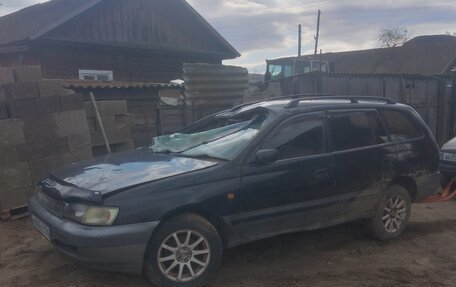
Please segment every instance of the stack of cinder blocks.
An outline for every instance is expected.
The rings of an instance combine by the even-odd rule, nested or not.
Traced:
[[[0,212],[26,204],[27,199],[33,192],[36,183],[44,177],[53,169],[59,166],[91,158],[91,140],[82,96],[64,88],[60,80],[42,80],[41,75],[41,68],[37,66],[22,66],[10,68],[0,68]]]
[[[116,100],[114,101],[98,101],[97,106],[112,152],[119,152],[129,150],[134,148],[134,144],[131,138],[132,115],[127,112],[127,102],[123,100]],[[103,155],[107,153],[104,140],[101,129],[97,119],[91,102],[85,102],[85,108],[87,116],[87,120],[91,134],[93,155],[96,156]]]

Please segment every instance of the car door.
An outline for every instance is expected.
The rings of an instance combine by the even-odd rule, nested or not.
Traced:
[[[321,205],[325,198],[330,197],[334,191],[334,178],[333,161],[326,148],[325,123],[324,113],[313,113],[309,114],[296,116],[285,121],[276,127],[259,146],[257,150],[274,149],[278,151],[278,159],[270,163],[261,163],[254,161],[248,163],[242,168],[241,187],[241,233],[245,241],[265,237],[272,235],[301,229],[305,226],[320,221],[315,209]]]
[[[347,110],[345,111],[329,111],[328,116],[328,126],[330,137],[330,147],[335,163],[336,185],[338,192],[336,199],[339,203],[333,211],[333,221],[340,222],[368,216],[374,211],[380,192],[384,189],[393,173],[393,166],[395,159],[395,149],[389,138],[384,125],[376,110]]]

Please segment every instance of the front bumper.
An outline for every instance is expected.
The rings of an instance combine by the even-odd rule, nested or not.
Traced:
[[[451,178],[456,177],[456,163],[454,164],[450,163],[445,161],[446,162],[441,161],[439,165],[439,169],[442,175],[447,176],[445,177]]]
[[[116,226],[98,227],[87,226],[79,224],[70,220],[58,217],[51,213],[40,204],[34,195],[29,201],[29,209],[30,213],[37,217],[50,228],[51,243],[67,255],[92,268],[114,271],[133,273],[142,273],[144,253],[146,249],[148,241],[154,229],[158,226],[159,222],[151,222]]]

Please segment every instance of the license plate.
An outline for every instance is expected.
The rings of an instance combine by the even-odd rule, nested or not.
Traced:
[[[451,153],[443,153],[443,160],[448,161],[456,161],[456,155]]]
[[[48,240],[51,241],[50,230],[49,226],[48,226],[35,216],[33,215],[31,216],[32,220],[32,223],[35,228]]]

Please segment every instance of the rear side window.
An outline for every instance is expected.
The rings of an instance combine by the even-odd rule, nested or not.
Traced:
[[[342,113],[331,113],[329,117],[329,126],[334,150],[338,151],[380,144],[388,142],[388,139],[385,131],[379,119],[378,115],[374,112],[344,112]]]
[[[401,112],[392,110],[381,110],[380,112],[384,119],[390,132],[392,141],[395,142],[401,141],[408,140],[422,136],[422,131],[417,125],[412,122],[408,116]]]
[[[324,153],[324,135],[323,120],[318,118],[306,118],[308,119],[300,118],[302,119],[292,121],[280,127],[279,131],[262,147],[265,148],[271,148],[279,150],[279,159],[287,159]]]

